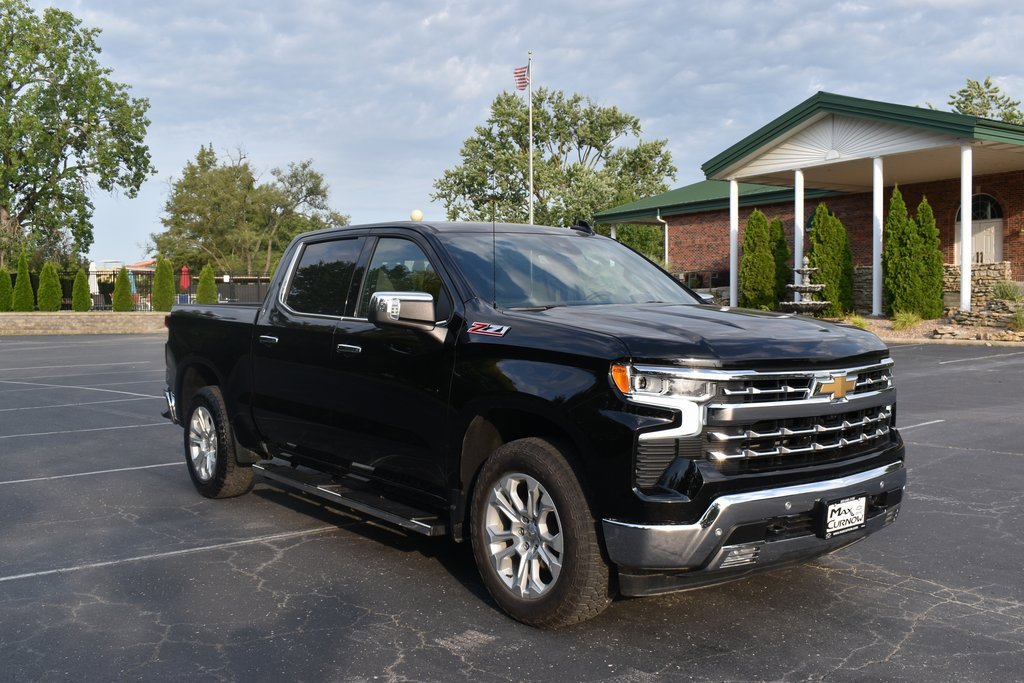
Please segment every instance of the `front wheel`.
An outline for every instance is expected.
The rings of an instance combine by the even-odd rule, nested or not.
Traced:
[[[601,554],[595,521],[577,476],[563,454],[554,444],[539,438],[527,438],[511,442],[498,448],[482,467],[473,494],[471,514],[471,535],[475,560],[486,587],[499,606],[515,619],[537,627],[556,628],[586,620],[600,613],[611,600],[609,569]]]
[[[210,498],[225,498],[240,495],[249,491],[253,482],[253,473],[251,467],[238,465],[236,459],[234,438],[221,392],[217,386],[205,386],[198,390],[191,400],[185,423],[184,444],[188,470],[195,488],[204,496]]]

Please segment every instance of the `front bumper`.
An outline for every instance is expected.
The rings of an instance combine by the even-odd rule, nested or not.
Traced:
[[[735,579],[755,571],[801,562],[851,544],[891,523],[898,514],[906,481],[906,471],[901,461],[867,471],[831,480],[723,496],[719,497],[695,524],[643,524],[611,519],[602,520],[608,556],[619,567],[620,591],[626,595],[649,595],[709,585]],[[819,502],[866,494],[868,498],[868,514],[865,528],[826,539],[815,535],[812,522]]]

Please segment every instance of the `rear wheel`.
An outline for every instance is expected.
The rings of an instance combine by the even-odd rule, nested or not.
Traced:
[[[204,386],[193,395],[185,422],[184,444],[187,464],[192,481],[199,493],[208,498],[224,498],[236,496],[250,491],[253,481],[253,473],[251,467],[239,465],[236,460],[235,442],[221,392],[217,386]]]
[[[583,621],[600,613],[611,600],[609,569],[601,554],[596,524],[576,474],[561,451],[553,443],[537,438],[527,438],[508,443],[498,448],[482,467],[474,490],[471,514],[471,534],[475,560],[484,582],[495,601],[513,618],[533,626],[555,628]]]

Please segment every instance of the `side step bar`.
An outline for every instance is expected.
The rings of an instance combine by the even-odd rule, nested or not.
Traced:
[[[276,463],[260,462],[252,466],[256,473],[274,483],[283,485],[393,524],[407,530],[429,536],[441,536],[447,533],[445,524],[436,515],[390,500],[372,492],[353,489],[340,483],[329,475],[306,469],[299,469]]]

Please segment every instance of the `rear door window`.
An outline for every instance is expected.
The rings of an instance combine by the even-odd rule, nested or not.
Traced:
[[[309,243],[304,246],[298,264],[292,277],[285,302],[295,312],[342,317],[346,310],[353,277],[365,238],[352,238]]]

